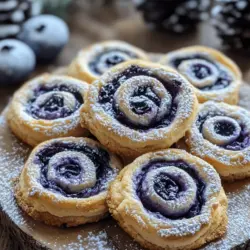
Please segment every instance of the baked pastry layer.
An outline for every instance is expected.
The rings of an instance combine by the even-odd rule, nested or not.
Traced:
[[[32,146],[49,139],[68,136],[83,136],[88,134],[88,131],[80,125],[80,110],[84,103],[88,88],[88,84],[79,80],[65,76],[56,76],[48,74],[44,74],[29,81],[20,88],[15,94],[10,104],[7,116],[9,125],[14,134],[22,140]]]
[[[195,249],[200,247],[208,242],[220,237],[225,233],[227,222],[227,199],[220,180],[219,176],[212,166],[197,157],[193,156],[182,150],[173,149],[144,154],[122,170],[110,187],[107,199],[110,212],[122,228],[144,247],[150,249]]]
[[[149,60],[147,54],[142,50],[125,42],[121,41],[107,41],[105,42],[97,43],[86,48],[80,51],[69,67],[67,72],[69,75],[87,82],[90,83],[97,79],[110,68],[116,65],[121,63],[132,59],[136,59]]]
[[[195,92],[200,103],[203,103],[210,100],[224,102],[231,104],[237,104],[238,102],[239,90],[242,79],[242,75],[240,70],[236,64],[222,53],[214,49],[201,46],[191,46],[174,51],[169,53],[160,60],[161,64],[170,66],[178,70],[178,72],[185,76],[190,83],[194,86]]]
[[[147,152],[163,148],[167,148],[180,139],[191,126],[196,116],[198,103],[192,87],[188,82],[173,69],[157,64],[138,60],[134,60],[117,65],[104,74],[100,79],[91,84],[85,104],[82,110],[82,121],[83,127],[87,127],[98,139],[98,140],[110,150],[121,155],[126,158],[132,158]]]
[[[201,105],[200,104],[199,113],[191,129],[186,133],[186,142],[190,152],[191,153],[205,160],[214,166],[220,175],[222,179],[229,180],[242,179],[250,176],[250,113],[243,108],[231,105],[209,101]]]
[[[37,220],[43,221],[47,224],[58,226],[64,225],[69,226],[75,226],[91,222],[97,221],[108,215],[108,209],[106,203],[107,188],[122,167],[120,160],[114,155],[105,150],[98,142],[87,138],[79,138],[69,137],[67,138],[55,139],[47,141],[37,146],[32,152],[24,166],[17,184],[15,193],[17,201],[21,208],[32,217]]]

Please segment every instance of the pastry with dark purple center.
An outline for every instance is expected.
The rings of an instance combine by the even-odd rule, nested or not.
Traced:
[[[82,110],[82,124],[92,132],[98,139],[103,144],[111,151],[121,155],[126,158],[134,158],[144,153],[159,149],[168,148],[182,137],[191,126],[195,118],[197,111],[198,102],[192,87],[187,80],[171,68],[149,62],[134,60],[116,66],[105,73],[101,78],[90,85],[90,89],[86,100],[86,104]]]
[[[174,149],[160,151],[146,154],[141,156],[122,170],[110,187],[107,199],[110,212],[122,228],[145,248],[155,250],[155,249],[164,250],[196,249],[207,243],[220,237],[225,233],[227,224],[227,198],[223,189],[219,175],[211,165],[204,161],[182,150]]]
[[[186,133],[186,141],[189,151],[193,154],[205,160],[214,166],[220,175],[222,179],[229,180],[242,179],[250,176],[250,112],[240,107],[227,104],[209,101],[201,105],[200,108],[199,113],[191,129]]]
[[[20,207],[27,213],[36,220],[42,221],[49,225],[70,227],[92,222],[98,221],[108,215],[108,208],[105,201],[109,185],[118,173],[122,167],[120,160],[114,155],[110,153],[96,141],[86,138],[79,138],[67,137],[60,139],[53,139],[40,144],[34,149],[25,164],[16,187],[15,196]]]
[[[161,64],[170,66],[176,69],[180,73],[187,78],[188,81],[194,86],[196,94],[200,103],[202,103],[210,100],[217,101],[222,101],[231,104],[238,104],[239,89],[241,82],[241,74],[240,70],[235,63],[219,51],[207,47],[197,46],[193,46],[191,47],[183,48],[169,53],[160,60]]]
[[[133,59],[149,60],[147,54],[142,50],[134,46],[122,41],[107,41],[105,42],[97,43],[80,51],[69,67],[68,70],[68,75],[72,76],[90,83],[97,79],[104,73],[111,68],[123,62]]]
[[[29,81],[20,88],[15,94],[10,105],[8,112],[8,123],[15,135],[28,144],[33,146],[38,144],[43,141],[54,138],[69,136],[80,136],[87,135],[88,131],[80,125],[80,110],[84,105],[85,97],[87,93],[89,85],[82,81],[66,76],[55,76],[47,74],[46,73]]]

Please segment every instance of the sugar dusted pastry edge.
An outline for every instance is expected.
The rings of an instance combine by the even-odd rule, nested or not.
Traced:
[[[215,49],[206,46],[194,45],[195,46],[184,47],[170,52],[164,56],[162,56],[158,62],[164,65],[169,64],[169,60],[176,54],[195,53],[199,52],[210,56],[226,67],[232,72],[234,76],[234,80],[227,88],[213,91],[203,91],[198,89],[194,87],[194,89],[200,104],[210,100],[222,102],[225,102],[229,104],[236,105],[239,100],[239,90],[242,83],[242,73],[238,66],[237,66],[235,62],[221,52]]]
[[[89,134],[88,130],[80,125],[80,109],[76,110],[73,114],[67,117],[53,120],[38,119],[34,119],[31,115],[27,113],[26,108],[26,104],[33,95],[31,89],[41,84],[43,85],[50,81],[61,79],[59,80],[63,79],[74,82],[75,85],[78,86],[80,92],[84,97],[87,93],[88,86],[87,84],[71,77],[67,76],[52,75],[45,73],[41,75],[32,79],[27,82],[16,91],[12,100],[8,108],[7,115],[7,119],[9,126],[14,134],[20,139],[31,146],[35,146],[44,141],[51,139],[60,137],[75,136],[77,137],[82,136],[86,136]]]
[[[189,250],[198,248],[209,242],[219,238],[223,236],[227,229],[228,219],[227,214],[228,200],[222,186],[214,202],[213,203],[209,220],[209,224],[200,228],[200,230],[195,235],[193,240],[192,238],[192,234],[188,236],[180,236],[165,238],[157,234],[157,229],[149,232],[146,226],[142,223],[141,218],[136,216],[136,210],[133,214],[126,212],[126,207],[132,208],[133,204],[133,199],[138,199],[130,194],[129,199],[124,197],[128,197],[128,193],[130,189],[127,185],[128,177],[125,172],[135,171],[140,164],[153,155],[157,156],[162,154],[165,150],[143,155],[123,169],[110,186],[107,198],[107,201],[111,215],[116,219],[119,225],[132,237],[145,248],[153,250],[178,250],[185,249]],[[174,149],[169,149],[164,152],[176,152],[181,153],[182,151],[185,155],[189,155],[188,159],[191,157],[201,164],[202,160],[197,157],[191,155],[182,150]],[[156,245],[149,240],[152,236],[155,242],[160,243]],[[168,238],[172,244],[169,246]],[[173,243],[173,241],[179,243],[177,244]],[[149,230],[153,230],[151,226]]]
[[[114,67],[91,85],[88,94],[85,105],[81,110],[81,124],[88,129],[91,133],[95,135],[99,141],[111,151],[120,155],[124,158],[128,157],[128,158],[132,159],[144,153],[161,149],[162,148],[168,148],[179,139],[185,135],[185,133],[191,126],[196,116],[198,108],[198,102],[196,97],[190,84],[174,70],[168,67],[160,65],[155,63],[138,60],[132,60],[120,64]],[[157,72],[161,70],[167,72],[172,76],[172,75],[184,82],[184,93],[190,95],[190,102],[187,110],[186,100],[184,97],[181,99],[182,103],[181,108],[178,109],[178,113],[181,117],[175,117],[172,123],[166,128],[162,128],[156,130],[152,129],[149,133],[141,133],[122,125],[109,115],[104,112],[101,108],[97,108],[94,106],[98,106],[98,95],[103,83],[113,75],[111,74],[117,74],[125,68],[134,64],[144,68],[149,68]],[[186,116],[183,119],[182,115]]]
[[[70,227],[92,222],[96,222],[108,216],[108,208],[106,202],[107,190],[102,191],[96,195],[85,198],[78,198],[66,197],[59,193],[44,188],[39,181],[39,170],[36,169],[37,165],[33,163],[35,157],[38,152],[52,143],[57,142],[83,142],[89,145],[103,147],[97,142],[88,138],[80,138],[68,137],[66,138],[53,139],[39,144],[31,153],[19,177],[15,183],[15,192],[14,192],[18,205],[29,215],[36,220],[42,221],[47,224],[55,226],[60,226],[65,225]],[[110,167],[116,170],[122,169],[122,164],[119,158],[110,152]]]
[[[148,61],[149,59],[147,53],[140,49],[128,43],[122,41],[114,40],[110,40],[112,41],[107,41],[93,44],[79,51],[77,55],[73,60],[69,66],[67,70],[68,75],[87,82],[90,84],[99,78],[89,67],[89,63],[96,55],[97,57],[100,52],[104,52],[109,49],[115,49],[119,48],[126,49],[135,53],[138,57],[138,59],[142,59]]]

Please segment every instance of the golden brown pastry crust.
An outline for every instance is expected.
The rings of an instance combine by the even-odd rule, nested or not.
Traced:
[[[103,219],[109,215],[109,213],[104,211],[103,214],[98,215],[89,217],[87,216],[69,216],[59,217],[52,214],[48,212],[40,212],[33,207],[32,203],[28,203],[20,189],[15,190],[15,196],[17,200],[18,204],[21,208],[24,211],[35,220],[43,222],[48,225],[60,227],[63,226],[69,227],[73,227],[88,223],[97,222],[102,219]],[[100,203],[100,207],[104,206]]]
[[[88,90],[89,84],[67,76],[55,76],[48,74],[44,74],[31,80],[24,84],[14,95],[9,107],[7,116],[9,125],[14,134],[23,141],[32,146],[34,146],[46,140],[54,138],[69,136],[81,136],[88,135],[89,132],[85,128],[81,127],[80,122],[79,113],[80,109],[83,104],[70,115],[63,118],[51,119],[35,118],[26,110],[29,103],[35,96],[34,92],[37,88],[47,86],[60,86],[64,85],[77,91],[84,101]],[[74,98],[72,95],[71,99]]]
[[[229,104],[237,104],[239,97],[239,89],[242,82],[242,74],[238,66],[230,59],[222,53],[214,49],[208,47],[200,46],[189,46],[191,47],[186,47],[170,52],[161,58],[160,63],[166,65],[173,66],[170,61],[178,56],[193,55],[198,53],[199,54],[204,55],[218,63],[226,69],[232,76],[233,80],[230,85],[222,89],[208,90],[201,90],[198,88],[194,87],[199,103],[203,103],[210,100],[216,101],[225,102]]]
[[[107,41],[99,43],[94,44],[80,51],[77,56],[72,62],[69,67],[67,72],[68,74],[69,75],[84,81],[91,83],[100,77],[100,75],[96,73],[91,69],[89,65],[91,61],[98,57],[100,54],[105,53],[111,52],[118,49],[134,53],[138,59],[146,60],[148,61],[149,59],[146,53],[142,50],[125,42],[121,41],[117,41],[113,40],[115,41]],[[133,59],[132,57],[129,59]]]
[[[86,102],[82,110],[82,122],[83,126],[88,128],[98,139],[103,144],[111,151],[116,153],[126,158],[133,158],[144,153],[163,148],[167,148],[180,139],[191,126],[197,112],[198,103],[192,87],[185,79],[172,69],[161,65],[138,60],[134,60],[120,64],[110,70],[90,86],[90,90],[87,97]],[[129,115],[133,122],[143,124],[147,123],[151,118],[146,117],[142,119],[131,112],[126,95],[132,91],[140,85],[150,84],[159,97],[162,103],[166,102],[166,106],[171,105],[167,101],[174,99],[178,107],[175,115],[170,125],[159,128],[154,128],[143,131],[129,127],[118,120],[108,112],[107,113],[99,102],[99,95],[102,88],[110,83],[112,79],[123,72],[130,67],[137,67],[150,72],[153,76],[151,77],[141,75],[130,78],[120,85],[116,92],[113,94],[120,108]],[[154,77],[154,75],[158,77],[162,77],[166,82],[170,82],[175,85],[175,81],[180,82],[180,86],[176,97],[172,97],[171,94],[163,84]],[[158,117],[160,112],[156,111]],[[172,112],[172,105],[169,112]]]
[[[211,165],[196,157],[189,154],[182,150],[174,149],[167,150],[146,154],[138,158],[133,162],[122,170],[110,187],[107,199],[108,206],[112,215],[123,229],[145,248],[155,250],[166,250],[196,249],[209,242],[220,237],[225,233],[227,224],[227,199],[218,175]],[[153,215],[146,210],[143,205],[135,190],[135,175],[139,174],[143,166],[155,159],[160,160],[164,159],[168,161],[177,160],[183,160],[195,168],[199,175],[206,184],[206,190],[210,190],[205,195],[206,200],[201,211],[201,214],[191,218],[171,220],[172,219],[161,219]]]
[[[107,192],[106,188],[98,193],[87,198],[67,197],[57,191],[54,191],[43,187],[39,180],[40,180],[40,175],[41,167],[36,161],[37,155],[43,151],[45,147],[51,147],[57,143],[68,143],[80,145],[86,145],[94,148],[101,148],[105,150],[98,142],[87,138],[79,138],[69,137],[67,138],[55,139],[47,141],[38,145],[32,152],[27,161],[22,171],[15,190],[15,195],[19,206],[34,219],[38,220],[50,225],[57,226],[65,225],[69,227],[92,222],[95,222],[107,216],[108,214],[108,208],[106,204],[106,198]],[[109,162],[109,167],[113,169],[113,173],[108,180],[110,182],[122,167],[120,160],[114,154],[109,154],[110,159]]]
[[[189,152],[203,159],[208,162],[215,167],[217,171],[220,175],[223,180],[231,181],[239,179],[243,179],[250,176],[250,147],[247,147],[241,150],[230,150],[220,146],[214,142],[214,138],[209,139],[205,139],[203,135],[197,127],[195,122],[190,130],[186,134],[186,142]],[[245,132],[245,136],[249,136],[250,132],[250,112],[242,108],[237,106],[229,105],[225,103],[218,103],[210,101],[203,104],[199,106],[199,114],[206,114],[209,112],[214,112],[222,116],[231,118],[239,124],[239,125],[244,127]]]

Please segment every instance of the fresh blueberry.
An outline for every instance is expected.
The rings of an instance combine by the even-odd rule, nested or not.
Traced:
[[[51,15],[40,15],[30,19],[24,23],[22,31],[19,34],[17,38],[29,45],[34,51],[37,57],[37,60],[42,63],[47,63],[51,61],[56,58],[67,42],[69,37],[69,31],[67,26],[65,22],[59,18],[55,16]]]
[[[13,39],[8,39],[0,41],[0,85],[8,85],[12,84],[19,83],[26,79],[33,70],[34,70],[36,62],[34,52],[27,45],[20,41]]]

